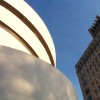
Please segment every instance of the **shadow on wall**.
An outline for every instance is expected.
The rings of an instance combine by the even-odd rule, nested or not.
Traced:
[[[64,77],[62,73],[60,72],[55,68],[49,64],[40,59],[22,52],[6,47],[0,46],[0,99],[3,100],[77,100],[77,97],[72,85],[69,80],[65,77]]]

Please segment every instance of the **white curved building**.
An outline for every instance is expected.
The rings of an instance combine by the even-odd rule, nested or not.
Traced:
[[[0,34],[0,45],[2,45],[17,49],[25,52],[36,56],[45,61],[53,65],[54,67],[56,64],[56,56],[54,44],[51,37],[49,32],[47,28],[44,23],[34,10],[23,0],[0,0],[0,33],[4,33],[2,34]]]

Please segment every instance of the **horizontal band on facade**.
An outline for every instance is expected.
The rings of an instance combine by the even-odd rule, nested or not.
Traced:
[[[7,2],[3,1],[1,1],[1,5],[10,11],[22,21],[33,33],[33,34],[37,35],[35,36],[37,37],[44,47],[47,53],[52,65],[54,66],[55,65],[54,62],[53,57],[49,48],[47,44],[39,32],[29,20],[17,10],[9,4]]]
[[[17,34],[19,33],[17,33],[12,29],[4,23],[1,21],[0,22],[0,27],[1,27],[5,30],[7,31],[12,35],[20,42],[22,43],[31,54],[39,58],[39,56],[37,54],[27,42],[19,35]]]

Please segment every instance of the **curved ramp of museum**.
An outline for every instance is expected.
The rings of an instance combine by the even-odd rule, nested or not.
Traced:
[[[15,49],[20,50],[29,54],[31,54],[53,65],[54,66],[56,66],[56,56],[54,44],[50,34],[47,28],[42,20],[32,8],[23,0],[0,0],[0,33],[0,45],[2,45],[10,47]]]

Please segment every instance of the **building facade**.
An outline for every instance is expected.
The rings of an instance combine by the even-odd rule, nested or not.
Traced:
[[[100,16],[97,15],[96,18],[95,22],[93,23],[93,27],[92,25],[90,29],[89,27],[89,31],[93,38],[93,39],[84,53],[81,57],[79,61],[78,62],[75,67],[76,67],[76,71],[79,81],[81,88],[83,94],[84,100],[100,100]]]
[[[30,54],[34,55],[39,58],[49,63],[54,66],[56,66],[56,58],[55,47],[53,41],[49,32],[46,26],[42,20],[34,10],[23,0],[0,0],[0,32],[3,33],[1,37],[0,35],[0,45],[8,46],[9,47],[23,51]],[[6,41],[7,40],[9,41]]]
[[[23,0],[0,0],[0,100],[77,100],[77,96],[73,86],[68,78],[63,75],[56,67],[56,56],[55,47],[53,41],[49,32],[46,26],[42,20],[34,10]]]

